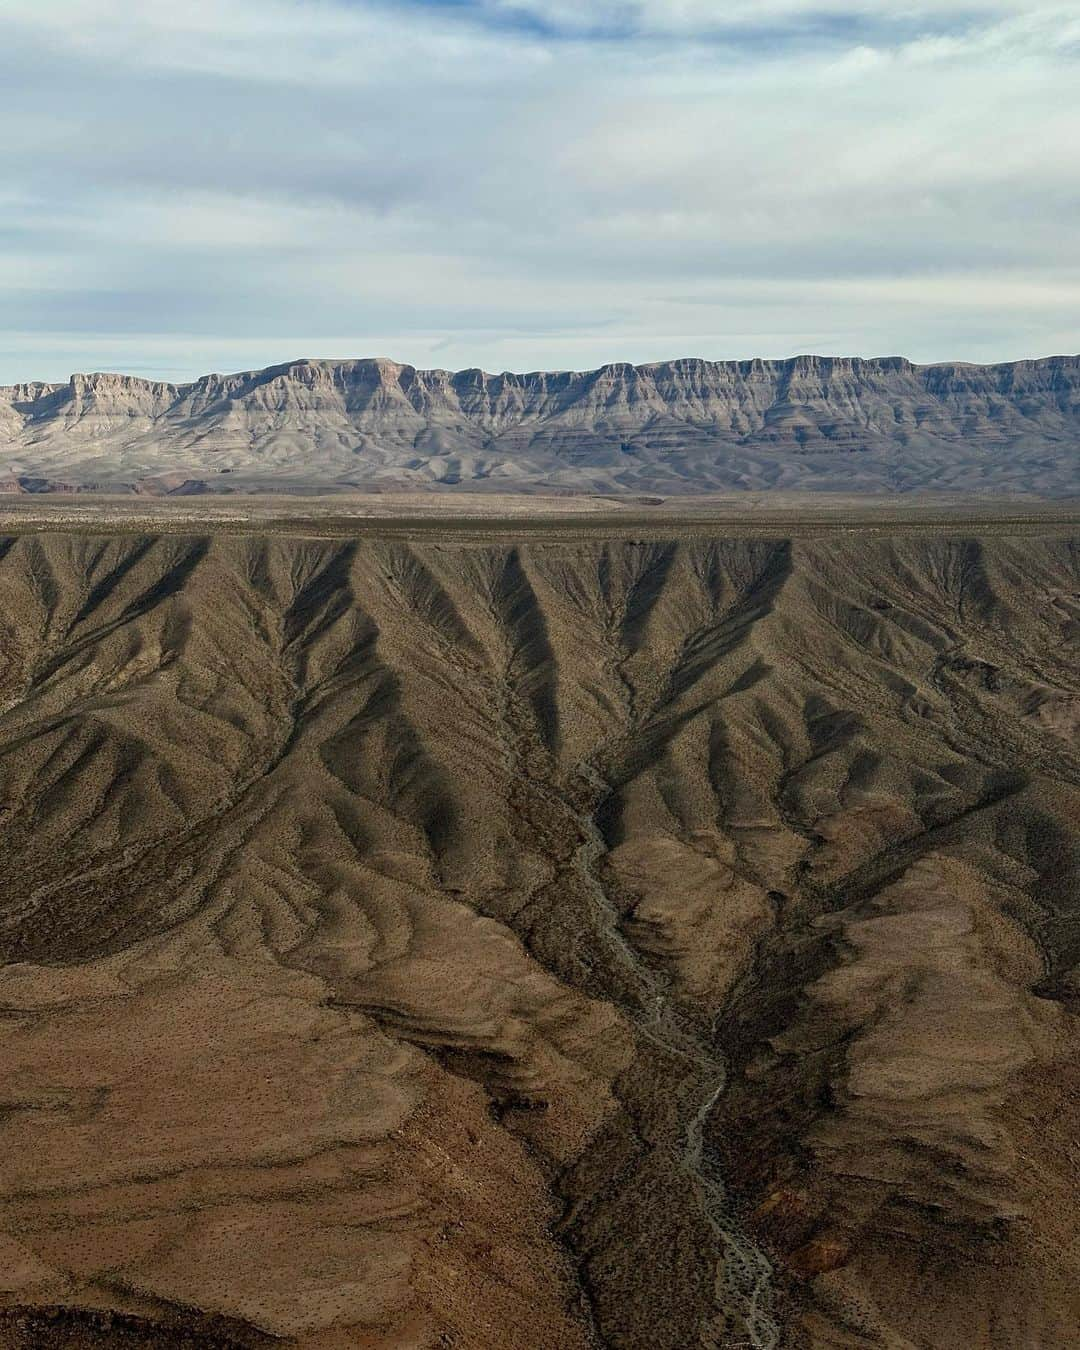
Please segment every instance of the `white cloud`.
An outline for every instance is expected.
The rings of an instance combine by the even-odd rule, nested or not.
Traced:
[[[450,7],[351,0],[201,0],[185,6],[105,0],[6,0],[0,86],[5,136],[0,262],[0,379],[65,375],[74,364],[104,366],[145,351],[191,375],[216,352],[216,366],[346,350],[457,364],[563,365],[691,352],[730,356],[825,348],[978,359],[1080,347],[1071,319],[1080,214],[1080,5],[847,3],[605,3],[533,6],[492,0]]]

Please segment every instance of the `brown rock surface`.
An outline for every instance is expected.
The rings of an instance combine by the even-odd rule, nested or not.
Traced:
[[[768,538],[697,531],[648,540],[536,532],[523,544],[433,526],[421,531],[367,530],[359,538],[29,530],[0,541],[0,960],[0,1346],[402,1347],[1068,1347],[1080,1322],[1077,1180],[1080,969],[1080,759],[1074,737],[1080,688],[1080,541],[1069,532],[824,530],[816,537]]]

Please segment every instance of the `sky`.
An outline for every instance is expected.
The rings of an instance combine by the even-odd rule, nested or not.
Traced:
[[[0,384],[108,369],[173,380],[309,357],[384,356],[422,366],[527,370],[694,356],[721,359],[817,353],[985,362],[1080,351],[1080,0],[1046,4],[977,0],[396,0],[0,0]]]

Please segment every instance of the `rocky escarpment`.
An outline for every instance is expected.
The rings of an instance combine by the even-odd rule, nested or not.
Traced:
[[[65,385],[28,384],[0,389],[0,438],[9,490],[38,490],[54,485],[174,489],[178,484],[303,490],[416,486],[470,489],[681,492],[772,488],[847,491],[1021,491],[1060,496],[1080,492],[1080,357],[1061,357],[984,367],[959,364],[918,366],[900,358],[869,360],[807,356],[785,361],[710,362],[690,359],[639,366],[612,364],[590,372],[503,374],[422,370],[385,360],[307,361],[176,385],[116,375],[76,375]]]

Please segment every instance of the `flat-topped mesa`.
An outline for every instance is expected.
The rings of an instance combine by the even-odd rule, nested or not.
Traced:
[[[180,391],[185,411],[189,416],[221,405],[238,404],[268,410],[314,410],[327,409],[342,413],[413,406],[410,392],[452,378],[447,371],[419,372],[413,367],[381,358],[340,361],[301,360],[259,370],[227,375],[207,375]]]
[[[60,384],[37,381],[31,381],[8,386],[0,386],[0,406],[5,403],[16,406],[32,404],[66,387]]]
[[[255,490],[431,487],[649,493],[754,490],[1021,492],[1055,496],[1080,493],[1080,356],[1062,356],[990,366],[951,363],[920,367],[899,356],[869,358],[804,355],[782,360],[709,361],[690,357],[638,365],[613,361],[594,370],[514,373],[419,368],[382,357],[345,360],[303,360],[176,384],[116,374],[73,375],[66,385],[29,382],[0,389],[0,449],[15,475],[126,487],[166,475]]]
[[[67,387],[61,386],[54,391],[52,397],[60,401],[66,416],[76,416],[91,410],[97,414],[157,418],[164,414],[175,402],[179,389],[177,385],[166,382],[149,381],[133,376],[109,373],[72,374]]]

